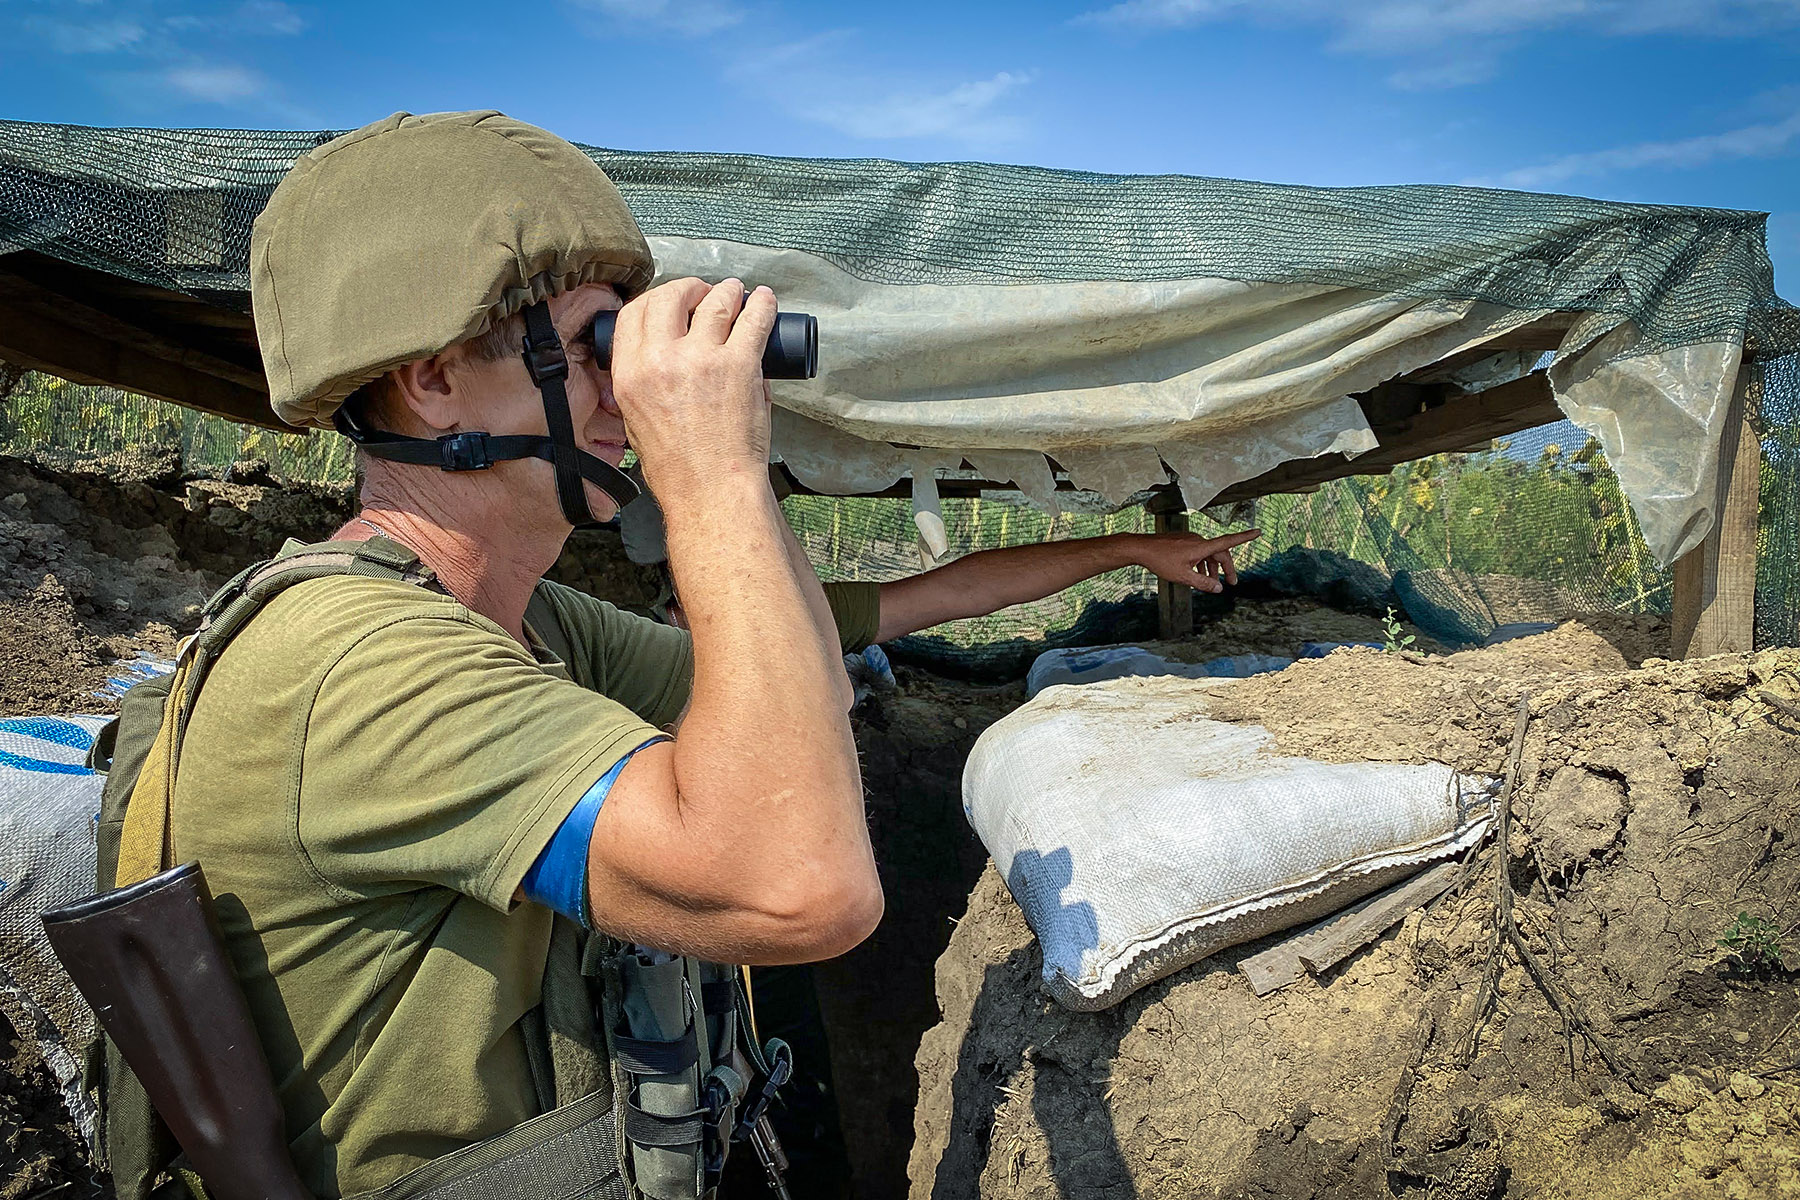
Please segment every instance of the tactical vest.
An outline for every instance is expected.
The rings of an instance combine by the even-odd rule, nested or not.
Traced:
[[[523,1020],[532,1073],[543,1115],[487,1142],[462,1148],[354,1200],[509,1200],[541,1196],[581,1200],[696,1200],[715,1189],[730,1141],[757,1123],[790,1066],[785,1045],[772,1041],[766,1053],[751,1040],[748,1003],[736,969],[696,960],[642,952],[556,916],[539,1005]],[[174,865],[169,810],[185,724],[208,671],[231,639],[278,593],[298,583],[335,574],[384,579],[445,590],[410,550],[385,538],[285,548],[281,555],[243,570],[207,602],[197,633],[183,644],[174,674],[141,682],[125,692],[118,716],[98,737],[88,765],[107,773],[97,829],[97,886],[103,891],[137,882]],[[189,1170],[140,1083],[109,1038],[99,1040],[88,1058],[88,1084],[101,1097],[100,1150],[120,1200],[166,1200],[180,1184],[158,1182],[165,1173],[205,1200],[204,1184]],[[572,666],[571,640],[539,590],[526,618],[549,649]],[[768,1082],[744,1105],[753,1072]]]

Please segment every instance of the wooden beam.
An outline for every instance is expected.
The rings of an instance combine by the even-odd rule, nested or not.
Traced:
[[[200,369],[195,352],[177,353],[177,348],[166,347],[167,353],[156,353],[143,338],[110,336],[88,325],[59,319],[58,310],[19,300],[13,295],[0,293],[0,357],[30,369],[51,373],[78,383],[117,387],[263,427],[292,432],[271,412],[266,392],[243,381]]]
[[[1541,352],[1558,349],[1572,324],[1582,314],[1558,311],[1475,346],[1426,365],[1400,377],[1404,381],[1440,379],[1454,371],[1506,351],[1528,350]]]
[[[1191,636],[1193,629],[1193,603],[1194,589],[1190,586],[1158,579],[1158,637],[1166,641]],[[1172,490],[1160,494],[1145,506],[1153,517],[1153,528],[1155,533],[1186,532],[1189,527],[1189,516],[1178,494]]]
[[[1545,351],[1558,349],[1568,331],[1583,314],[1578,312],[1556,312],[1500,335],[1483,344],[1481,349],[1489,354],[1510,350],[1534,350]]]
[[[56,322],[111,340],[182,367],[220,378],[266,394],[266,383],[259,364],[255,369],[182,344],[11,273],[0,271],[0,302],[11,307],[33,309]]]
[[[1264,951],[1239,961],[1239,968],[1260,998],[1300,980],[1305,974],[1321,975],[1373,940],[1411,912],[1435,899],[1450,887],[1462,873],[1458,862],[1442,862],[1343,910]]]
[[[1695,658],[1754,649],[1761,442],[1747,416],[1750,391],[1757,385],[1757,369],[1747,364],[1740,369],[1722,432],[1714,507],[1715,525],[1705,542],[1675,563],[1673,584],[1672,647],[1676,658]]]
[[[1400,463],[1484,444],[1491,439],[1562,419],[1546,376],[1537,373],[1482,392],[1457,397],[1409,415],[1370,421],[1380,446],[1353,459],[1334,454],[1287,462],[1260,476],[1228,487],[1213,503],[1230,503],[1272,494],[1310,490],[1331,480],[1352,475],[1384,474]],[[1365,411],[1373,405],[1364,399]]]

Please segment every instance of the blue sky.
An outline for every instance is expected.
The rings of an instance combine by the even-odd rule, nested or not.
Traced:
[[[1093,0],[1089,2],[833,4],[796,0],[552,0],[542,3],[306,3],[301,0],[0,0],[0,118],[110,125],[349,128],[399,109],[497,108],[577,140],[612,147],[940,160],[972,158],[1116,172],[1175,172],[1330,185],[1460,181],[1611,198],[1767,210],[1779,290],[1800,299],[1800,0]]]

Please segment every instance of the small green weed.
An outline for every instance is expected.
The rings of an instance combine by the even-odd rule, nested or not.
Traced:
[[[1740,911],[1716,943],[1730,952],[1729,960],[1735,973],[1748,975],[1771,969],[1785,970],[1784,949],[1780,941],[1780,927],[1773,922]]]
[[[1388,606],[1383,623],[1383,630],[1385,639],[1383,648],[1386,653],[1398,653],[1410,647],[1416,640],[1416,635],[1404,634],[1404,626],[1397,618],[1394,608]]]

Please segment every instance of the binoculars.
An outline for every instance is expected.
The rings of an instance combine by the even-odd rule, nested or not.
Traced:
[[[816,376],[818,335],[817,319],[808,313],[779,312],[770,334],[762,361],[762,373],[765,379],[774,380],[810,379]],[[597,360],[601,366],[610,368],[612,343],[617,311],[602,311],[593,318],[593,341]]]

